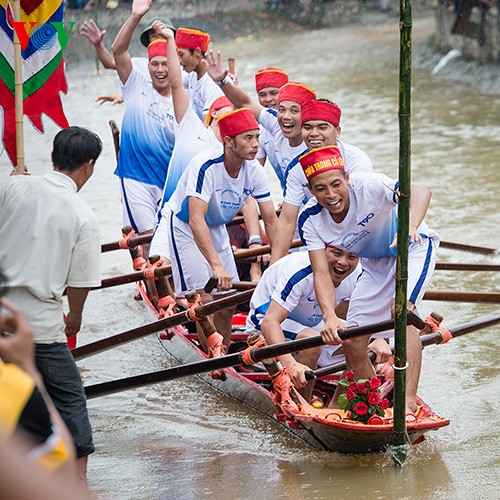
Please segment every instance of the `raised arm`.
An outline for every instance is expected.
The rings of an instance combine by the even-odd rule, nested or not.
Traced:
[[[309,252],[309,255],[313,272],[315,294],[323,315],[324,326],[320,333],[325,343],[329,344],[336,345],[342,342],[337,333],[337,329],[344,327],[343,323],[337,316],[334,309],[335,299],[335,293],[333,283],[330,275],[328,263],[325,250],[314,250]]]
[[[132,71],[132,61],[128,50],[135,30],[139,24],[142,18],[150,9],[152,4],[152,0],[133,0],[132,7],[132,12],[119,31],[112,45],[112,49],[117,71],[121,82],[125,84]]]
[[[222,61],[222,56],[218,50],[216,56],[213,51],[210,49],[206,55],[207,71],[210,77],[219,85],[226,96],[234,105],[236,108],[247,107],[252,111],[257,121],[263,108],[258,102],[254,101],[240,88],[231,83],[231,80],[228,76],[228,68],[223,68]]]
[[[232,277],[224,268],[214,247],[208,226],[205,219],[208,209],[208,204],[204,201],[191,195],[189,198],[189,225],[192,231],[195,242],[201,252],[211,266],[213,275],[218,276],[218,285],[217,289],[220,291],[226,291],[231,289],[232,285]]]
[[[190,103],[189,95],[183,85],[181,69],[177,53],[177,48],[175,42],[175,38],[172,30],[166,27],[161,21],[157,21],[153,24],[153,28],[156,32],[167,40],[167,62],[169,83],[170,83],[175,116],[177,123],[180,123]]]
[[[300,207],[292,205],[284,201],[282,204],[280,215],[277,222],[276,229],[276,234],[281,235],[274,243],[271,254],[271,264],[272,264],[287,254],[291,244],[296,225]]]
[[[100,30],[100,29],[93,20],[83,22],[80,34],[88,39],[94,46],[97,57],[105,69],[116,69],[115,61],[113,56],[109,50],[104,45],[103,40],[107,30]]]

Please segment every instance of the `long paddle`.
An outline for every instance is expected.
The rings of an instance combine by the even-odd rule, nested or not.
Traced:
[[[500,303],[500,293],[490,292],[465,292],[446,290],[438,291],[440,290],[428,290],[424,295],[424,300],[441,301],[463,302]]]
[[[89,399],[160,382],[177,379],[186,376],[209,372],[244,364],[242,352],[178,366],[158,371],[85,387],[86,394]],[[264,347],[251,349],[252,360],[256,362],[297,351],[325,345],[320,335],[314,336]],[[374,324],[337,331],[341,339],[351,338],[364,335],[370,335],[393,328],[394,324],[393,319]]]
[[[92,290],[96,290],[103,289],[119,285],[137,282],[147,279],[146,276],[146,270],[136,272],[105,279],[101,280],[101,285],[98,287],[92,288]],[[155,277],[166,276],[171,275],[171,266],[152,267]]]
[[[500,315],[494,315],[481,318],[475,321],[455,327],[450,330],[452,334],[452,339],[480,329],[489,327],[500,323]],[[346,361],[340,361],[334,364],[309,372],[315,375],[313,377],[307,373],[305,377],[309,379],[322,377],[345,370],[347,368]],[[439,344],[443,339],[441,333],[437,332],[426,334],[420,337],[423,347],[435,344]],[[409,322],[416,322],[416,327],[422,329],[425,324],[421,318],[416,317],[421,321],[414,321],[413,317],[409,314]],[[376,356],[374,352],[370,352],[369,357],[373,362]]]
[[[469,245],[450,242],[444,241],[440,241],[440,248],[445,248],[482,254],[483,255],[495,255],[500,253],[500,249],[496,249],[478,246]]]
[[[77,348],[71,351],[75,359],[83,359],[89,356],[103,352],[117,346],[130,342],[148,335],[154,333],[193,321],[188,317],[188,311],[183,311],[173,315],[151,323],[127,331]],[[197,317],[205,317],[225,308],[248,301],[251,297],[253,293],[253,289],[233,294],[211,302],[205,305],[195,307],[194,311]]]

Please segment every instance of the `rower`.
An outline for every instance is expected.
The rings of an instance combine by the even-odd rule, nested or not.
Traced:
[[[336,345],[342,343],[336,331],[344,326],[334,310],[335,290],[328,276],[329,265],[324,245],[333,245],[348,249],[363,258],[363,271],[352,294],[347,315],[347,326],[362,326],[391,319],[393,303],[396,265],[395,249],[397,242],[397,222],[398,182],[382,174],[350,174],[344,171],[344,162],[339,147],[330,146],[311,150],[299,159],[308,182],[308,186],[313,196],[299,214],[298,227],[301,238],[309,253],[314,277],[314,285],[324,320],[321,334],[325,343]],[[417,308],[429,283],[436,261],[436,251],[439,241],[437,233],[428,228],[423,219],[430,203],[431,193],[429,189],[416,185],[411,185],[410,210],[408,272],[408,307],[413,310]],[[407,330],[408,363],[406,393],[407,412],[415,412],[417,408],[416,397],[421,364],[422,348],[418,330],[410,325]],[[367,354],[368,337],[356,337],[343,343],[348,365],[358,379],[368,379],[375,375]],[[375,336],[388,336],[386,332]]]
[[[255,159],[258,147],[258,125],[250,109],[242,108],[219,116],[218,123],[223,145],[208,149],[195,156],[182,175],[174,193],[164,208],[162,218],[167,224],[164,234],[168,239],[168,248],[172,261],[172,271],[177,297],[189,290],[196,289],[204,303],[212,302],[214,293],[205,293],[202,288],[212,275],[218,276],[217,292],[226,292],[231,289],[232,281],[237,279],[236,265],[225,226],[240,210],[250,195],[258,202],[268,237],[271,243],[277,218],[271,198],[267,177],[261,165]],[[232,308],[213,315],[216,330],[224,336],[225,345],[229,345],[231,330]]]
[[[314,289],[312,268],[307,252],[297,252],[286,256],[266,270],[257,286],[250,302],[250,310],[247,317],[247,329],[250,334],[255,331],[260,331],[264,336],[268,344],[282,343],[286,340],[293,340],[317,335],[322,326],[322,316]],[[337,247],[327,247],[326,252],[329,275],[336,292],[336,311],[339,317],[345,317],[353,288],[362,271],[359,259],[356,255]],[[286,354],[278,358],[288,371],[294,384],[306,399],[310,400],[315,381],[306,381],[305,371],[317,369],[318,359],[325,365],[329,365],[336,361],[333,356],[339,355],[338,346],[323,346],[298,352],[294,355]],[[370,348],[378,349],[376,362],[385,362],[391,354],[385,341],[380,339]]]

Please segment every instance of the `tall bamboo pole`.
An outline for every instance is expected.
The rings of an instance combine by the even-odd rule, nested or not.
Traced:
[[[14,61],[15,95],[15,113],[16,135],[16,149],[17,153],[16,164],[15,170],[19,175],[26,172],[24,152],[23,105],[23,85],[22,64],[21,45],[15,29],[14,31]],[[14,19],[17,23],[21,21],[21,9],[20,0],[14,0]]]
[[[392,451],[392,458],[396,465],[400,466],[404,464],[409,446],[407,441],[405,416],[406,412],[406,370],[407,366],[406,335],[407,326],[406,315],[407,286],[408,276],[408,247],[411,169],[411,75],[412,23],[411,0],[400,0],[400,64],[399,87],[399,183],[398,234],[395,305],[395,339],[394,412],[394,445]]]

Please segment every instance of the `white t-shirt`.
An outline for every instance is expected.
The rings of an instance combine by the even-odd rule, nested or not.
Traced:
[[[387,258],[396,256],[396,249],[389,248],[397,231],[397,198],[395,192],[398,186],[398,182],[383,174],[376,174],[353,174],[350,178],[349,188],[350,203],[348,212],[344,220],[339,223],[335,222],[328,211],[321,206],[315,198],[311,198],[299,214],[298,223],[299,235],[308,251],[321,249],[325,249],[325,243],[342,248],[363,258]],[[432,238],[438,238],[438,234],[428,228],[423,221],[419,228],[419,233],[425,237]]]
[[[221,144],[211,129],[206,127],[194,110],[191,105],[188,106],[180,123],[176,124],[175,129],[175,144],[170,161],[161,204],[160,209],[169,200],[176,188],[182,174],[193,157],[204,150]]]
[[[101,282],[100,257],[101,252],[99,226],[94,212],[76,193],[77,187],[73,180],[63,173],[53,171],[41,176],[13,176],[0,184],[0,261],[8,283],[7,297],[22,309],[35,332],[35,342],[40,343],[65,342],[62,301],[63,292],[67,286],[82,288],[99,286]]]
[[[313,274],[308,252],[300,252],[287,255],[268,268],[263,274],[252,296],[250,303],[250,310],[247,317],[247,330],[255,329],[260,331],[261,322],[270,305],[272,299],[289,312],[288,318],[306,327],[316,328],[322,321],[322,313],[314,291]],[[357,268],[349,275],[341,283],[335,290],[335,306],[344,301],[349,300],[355,284],[361,272],[361,266],[359,263]]]
[[[292,160],[286,168],[285,178],[284,201],[294,206],[301,206],[304,199],[309,200],[312,196],[307,186],[307,179],[301,166],[299,159],[305,151]],[[350,174],[358,173],[362,172],[369,173],[373,171],[372,163],[367,154],[355,146],[345,143],[337,138],[337,143],[343,158],[345,166],[345,170]]]
[[[218,146],[205,150],[194,157],[182,175],[175,191],[166,205],[178,218],[185,222],[189,222],[189,208],[188,201],[191,196],[199,198],[208,203],[208,210],[205,219],[208,225],[220,225],[225,224],[232,220],[244,204],[247,198],[251,195],[258,203],[271,200],[268,180],[264,170],[257,160],[245,160],[236,178],[230,177],[224,165],[224,147],[221,143]]]
[[[190,73],[183,73],[183,84],[187,91],[194,110],[201,119],[206,116],[213,101],[224,94],[220,87],[214,82],[207,72],[198,80],[196,72],[194,71]]]

